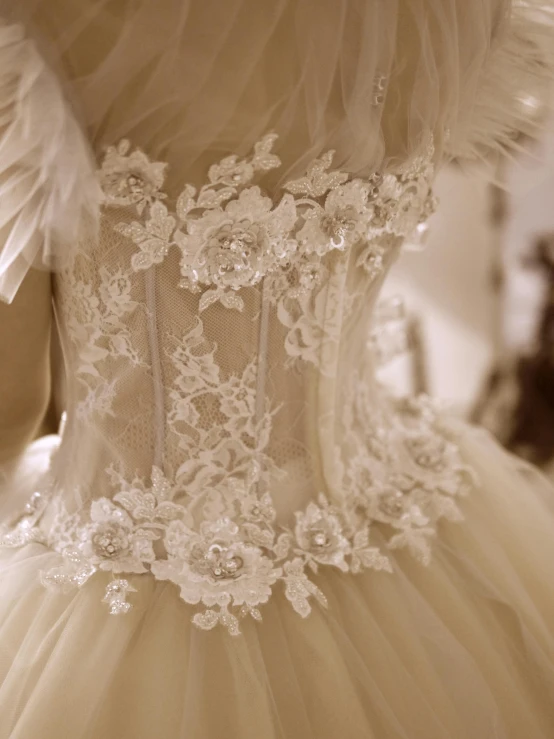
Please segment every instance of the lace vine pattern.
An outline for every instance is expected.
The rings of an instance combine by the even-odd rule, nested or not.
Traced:
[[[264,490],[264,472],[254,461],[243,478],[227,477],[227,515],[205,520],[197,527],[189,507],[176,501],[183,492],[180,485],[167,479],[155,466],[150,479],[127,479],[113,468],[108,471],[116,493],[112,498],[95,499],[87,510],[69,514],[60,504],[54,522],[46,533],[39,526],[40,515],[48,503],[48,497],[35,492],[18,521],[2,536],[2,546],[19,547],[31,541],[41,542],[60,554],[60,564],[41,574],[44,586],[64,591],[82,586],[97,572],[113,573],[103,599],[112,614],[127,613],[132,606],[133,587],[128,575],[151,572],[156,579],[172,581],[180,590],[181,599],[197,608],[191,621],[206,631],[223,624],[233,636],[240,633],[240,620],[246,617],[262,620],[261,609],[280,583],[293,609],[305,618],[311,611],[313,599],[325,607],[327,598],[312,577],[324,566],[355,574],[365,570],[393,572],[389,550],[405,548],[426,565],[430,560],[430,545],[440,519],[462,520],[456,500],[476,484],[471,470],[462,462],[457,445],[427,398],[394,401],[394,414],[381,418],[368,406],[363,384],[352,391],[357,401],[345,411],[346,440],[352,452],[343,470],[344,499],[337,505],[322,494],[296,514],[293,526],[279,527],[269,491]],[[377,530],[382,545],[375,542],[372,535]]]
[[[134,313],[142,307],[132,297],[132,273],[121,267],[115,270],[103,265],[98,270],[98,290],[87,280],[86,263],[83,275],[79,270],[79,258],[86,262],[82,255],[76,255],[75,262],[62,275],[68,288],[57,292],[64,318],[65,330],[70,338],[76,353],[75,370],[76,378],[84,389],[84,394],[77,404],[76,415],[83,422],[94,416],[100,418],[113,415],[112,404],[117,392],[115,380],[107,380],[101,369],[109,362],[124,360],[134,367],[148,368],[134,344],[129,322]]]
[[[198,315],[215,303],[240,311],[244,310],[244,288],[263,290],[263,298],[275,307],[275,316],[286,329],[285,348],[289,367],[299,360],[313,364],[319,371],[328,374],[325,358],[333,353],[341,328],[329,313],[329,304],[349,300],[343,289],[349,256],[355,249],[356,265],[371,283],[383,272],[388,258],[408,236],[419,240],[436,205],[432,192],[434,146],[430,138],[420,155],[397,172],[375,173],[365,180],[331,168],[334,154],[331,150],[313,162],[303,177],[286,183],[278,203],[265,195],[254,182],[260,174],[280,167],[281,161],[272,151],[278,136],[269,133],[256,144],[252,154],[245,158],[230,155],[208,170],[208,183],[199,188],[186,184],[170,211],[168,195],[163,191],[167,164],[153,161],[126,140],[108,149],[98,175],[103,192],[105,207],[128,207],[140,218],[117,223],[114,228],[139,248],[131,259],[132,271],[140,271],[162,262],[172,247],[180,252],[181,287],[199,295]]]
[[[285,193],[277,206],[252,183],[256,175],[280,166],[280,160],[272,151],[277,136],[267,135],[255,146],[253,154],[243,160],[231,155],[209,169],[208,183],[198,190],[188,184],[177,198],[174,213],[167,208],[168,195],[162,191],[167,164],[153,161],[126,141],[108,149],[98,175],[104,195],[104,207],[131,207],[141,220],[117,223],[114,228],[138,247],[129,264],[114,270],[103,264],[99,271],[97,291],[90,285],[86,255],[81,253],[66,274],[67,290],[61,292],[67,331],[77,351],[76,374],[86,393],[76,409],[81,420],[110,415],[117,388],[98,370],[101,363],[122,357],[138,367],[143,364],[133,344],[128,324],[131,317],[143,308],[132,298],[133,274],[161,262],[173,246],[181,251],[181,286],[199,294],[199,315],[216,301],[230,309],[243,310],[242,288],[263,285],[263,294],[276,308],[275,315],[286,329],[285,346],[289,365],[299,359],[312,364],[325,373],[326,348],[334,349],[340,335],[339,310],[330,315],[329,306],[349,299],[343,291],[349,248],[357,246],[357,264],[372,282],[383,270],[387,254],[409,234],[422,231],[436,204],[429,187],[433,176],[433,146],[430,140],[422,155],[397,173],[377,174],[365,181],[331,169],[333,151],[312,163],[305,176],[285,185]]]
[[[280,167],[280,159],[272,152],[277,136],[269,133],[257,143],[251,156],[243,159],[231,155],[209,169],[207,184],[198,189],[187,184],[177,198],[174,211],[170,211],[165,202],[169,198],[162,190],[167,164],[151,161],[141,150],[131,150],[130,142],[125,140],[107,150],[99,175],[105,206],[132,206],[141,220],[116,224],[116,230],[133,241],[139,250],[132,258],[133,270],[143,270],[162,262],[172,246],[180,250],[181,287],[200,294],[199,313],[217,301],[229,309],[243,310],[244,303],[239,290],[266,282],[266,295],[274,303],[298,299],[314,290],[325,278],[324,257],[331,253],[345,253],[356,244],[367,244],[357,262],[373,278],[382,271],[384,253],[394,244],[422,228],[436,206],[431,190],[434,148],[430,140],[422,154],[396,173],[375,174],[368,179],[353,178],[348,174],[331,168],[334,152],[330,151],[314,161],[304,176],[285,184],[283,196],[277,204],[252,183],[258,174]]]

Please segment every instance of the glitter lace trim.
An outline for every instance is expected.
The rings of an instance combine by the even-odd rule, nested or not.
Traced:
[[[61,564],[41,574],[44,586],[63,590],[83,586],[97,571],[112,572],[113,578],[106,588],[104,600],[112,614],[126,613],[132,606],[133,589],[125,575],[151,573],[159,580],[170,580],[179,587],[182,600],[198,608],[192,619],[196,626],[209,630],[221,623],[234,635],[240,633],[239,621],[247,616],[261,621],[260,605],[266,604],[278,583],[283,586],[285,596],[296,612],[305,617],[310,613],[312,598],[325,607],[326,597],[311,577],[324,566],[355,574],[368,569],[393,572],[387,550],[406,548],[425,565],[431,558],[430,540],[435,536],[440,518],[456,521],[463,519],[455,500],[468,492],[475,482],[471,470],[462,462],[455,441],[450,439],[427,398],[397,401],[394,413],[385,421],[367,407],[362,387],[357,387],[357,401],[348,410],[350,429],[347,440],[356,450],[345,469],[343,483],[349,487],[341,506],[333,504],[322,494],[296,515],[292,528],[278,527],[270,493],[258,493],[264,476],[254,462],[246,479],[228,479],[228,494],[235,514],[203,522],[197,528],[187,507],[173,501],[180,489],[154,466],[150,481],[138,478],[127,480],[113,468],[108,472],[119,492],[111,499],[103,498],[93,501],[88,510],[69,515],[58,500],[58,515],[46,533],[38,523],[49,497],[36,492],[17,521],[1,540],[4,547],[20,547],[31,541],[44,543],[61,555]],[[368,434],[362,444],[360,434],[352,431],[358,422],[364,424]],[[386,547],[376,545],[371,534],[377,529]]]
[[[368,244],[358,263],[373,278],[381,271],[384,253],[400,239],[407,237],[426,221],[435,208],[435,201],[431,193],[433,146],[430,140],[423,154],[397,173],[377,174],[365,180],[331,168],[334,152],[328,152],[310,166],[306,175],[285,185],[285,193],[277,205],[252,182],[256,175],[280,167],[281,161],[272,151],[277,135],[269,134],[256,145],[252,156],[243,160],[231,155],[209,169],[209,183],[199,189],[187,184],[176,200],[175,210],[171,212],[163,201],[168,198],[162,189],[166,164],[151,161],[140,149],[132,151],[128,140],[108,149],[99,174],[106,206],[132,206],[142,220],[117,224],[116,229],[134,242],[139,250],[131,259],[133,270],[143,270],[162,262],[173,246],[181,253],[181,286],[193,292],[202,292],[199,307],[200,313],[215,302],[242,311],[244,304],[239,292],[242,288],[258,285],[266,278],[266,292],[273,301],[299,297],[314,288],[323,279],[322,258],[331,251],[343,252],[361,242]]]

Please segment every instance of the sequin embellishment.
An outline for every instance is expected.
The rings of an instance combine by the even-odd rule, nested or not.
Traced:
[[[372,541],[372,530],[377,527],[391,549],[406,548],[425,565],[431,560],[430,543],[440,519],[462,520],[456,501],[476,483],[470,469],[461,461],[455,442],[449,438],[427,399],[397,402],[394,426],[372,420],[363,443],[372,442],[351,459],[345,473],[351,489],[340,505],[331,503],[324,494],[296,513],[293,527],[279,527],[269,493],[259,497],[256,493],[261,471],[253,464],[248,479],[235,482],[240,488],[234,516],[204,521],[197,527],[186,507],[173,501],[179,491],[155,466],[150,481],[138,478],[127,480],[113,469],[110,473],[119,490],[112,500],[102,497],[77,514],[68,514],[62,506],[46,535],[34,519],[35,513],[24,513],[15,532],[5,533],[0,543],[8,548],[39,540],[61,555],[60,564],[41,574],[44,586],[64,591],[82,586],[100,570],[113,574],[103,597],[111,614],[125,614],[132,606],[132,594],[137,591],[128,580],[128,575],[151,573],[159,580],[169,580],[179,587],[181,599],[198,608],[192,619],[195,626],[210,630],[220,623],[233,634],[240,634],[240,620],[246,617],[262,620],[261,606],[270,599],[278,582],[284,586],[284,593],[294,610],[304,617],[310,614],[312,598],[325,607],[326,597],[310,576],[324,566],[355,574],[365,570],[392,572],[388,551]],[[351,437],[361,446],[359,435]]]
[[[231,309],[243,310],[244,302],[239,293],[242,288],[259,285],[265,277],[285,275],[294,297],[310,290],[317,281],[318,265],[326,254],[347,249],[360,242],[369,245],[360,263],[373,278],[381,271],[383,250],[412,233],[434,210],[434,201],[431,191],[433,148],[431,141],[423,156],[397,173],[377,174],[365,180],[331,169],[334,154],[331,150],[314,162],[303,177],[285,184],[283,195],[277,205],[252,183],[256,175],[280,167],[280,159],[272,152],[277,136],[269,133],[256,145],[251,156],[243,160],[231,155],[209,169],[209,183],[199,189],[187,184],[177,199],[174,211],[168,209],[163,191],[165,163],[151,162],[141,150],[132,150],[128,140],[108,149],[99,175],[106,206],[131,206],[142,220],[118,223],[116,229],[135,243],[139,250],[131,259],[134,270],[143,270],[162,262],[173,246],[181,253],[181,287],[202,293],[199,306],[200,313],[216,301]],[[280,280],[273,280],[271,284],[279,294]]]

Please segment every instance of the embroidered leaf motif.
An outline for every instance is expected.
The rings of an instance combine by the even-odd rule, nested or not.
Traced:
[[[190,210],[195,207],[196,201],[195,202],[196,188],[190,185],[187,185],[178,198],[176,206],[176,214],[181,221],[185,221],[187,218]]]
[[[171,237],[177,220],[168,213],[166,206],[159,202],[155,202],[150,209],[151,218],[147,220],[144,226],[136,221],[130,224],[121,223],[116,225],[115,229],[132,240],[140,249],[140,253],[133,256],[131,262],[135,270],[147,269],[154,264],[161,263],[168,252],[171,244]]]
[[[349,178],[348,174],[336,171],[329,172],[327,171],[331,166],[334,155],[334,151],[329,151],[320,158],[314,161],[309,168],[305,177],[287,183],[285,187],[290,192],[295,195],[302,195],[308,197],[317,198],[323,196],[329,191],[345,183]]]

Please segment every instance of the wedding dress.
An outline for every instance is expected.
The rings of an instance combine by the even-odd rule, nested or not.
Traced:
[[[510,140],[514,125],[526,118],[518,95],[549,76],[535,43],[543,28],[526,4],[510,20],[503,3],[461,2],[161,2],[56,2],[31,4],[18,22],[6,11],[0,29],[1,293],[10,301],[31,265],[53,270],[53,304],[67,361],[66,420],[60,435],[42,440],[4,470],[0,564],[0,738],[5,739],[224,739],[550,739],[554,734],[554,493],[536,472],[507,455],[484,433],[450,417],[428,398],[393,399],[377,384],[370,332],[382,279],[404,243],[423,231],[436,205],[432,190],[435,169],[448,152],[463,155]]]

